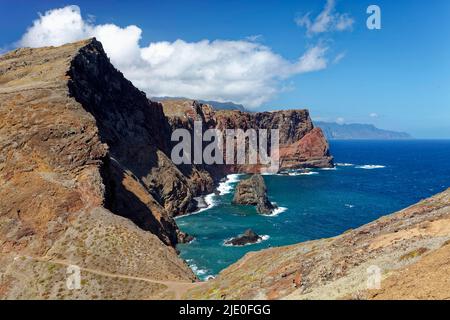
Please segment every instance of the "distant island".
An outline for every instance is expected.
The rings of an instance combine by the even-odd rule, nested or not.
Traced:
[[[322,129],[325,135],[328,140],[334,140],[341,139],[345,140],[360,139],[364,139],[368,140],[371,139],[375,140],[378,139],[383,140],[406,139],[412,139],[411,135],[407,133],[380,129],[371,124],[360,124],[356,123],[348,124],[342,124],[327,122],[315,121],[314,124]]]
[[[232,102],[222,102],[211,100],[201,100],[195,99],[197,101],[203,104],[207,104],[211,106],[216,110],[230,110],[247,111],[244,107],[243,105],[234,103]],[[155,101],[162,102],[166,100],[194,100],[194,99],[190,99],[183,97],[152,97],[151,100]]]

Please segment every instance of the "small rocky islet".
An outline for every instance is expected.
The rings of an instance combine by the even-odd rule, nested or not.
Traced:
[[[252,230],[251,229],[247,229],[244,233],[238,236],[225,241],[224,245],[241,246],[257,243],[261,241],[263,238]]]
[[[246,179],[240,181],[236,187],[234,197],[232,201],[233,204],[247,205],[251,205],[255,206],[258,213],[267,215],[272,213],[277,207],[269,201],[267,194],[267,188],[263,178],[260,174],[255,174],[250,177]]]
[[[280,130],[280,170],[332,167],[333,162],[328,143],[321,129],[314,126],[307,109],[252,113],[235,110],[214,110],[211,106],[191,100],[155,102],[150,100],[111,64],[99,41],[90,39],[56,47],[17,49],[0,56],[0,221],[0,299],[172,299],[176,298],[233,299],[312,299],[380,299],[437,299],[448,298],[450,285],[450,189],[408,208],[333,238],[316,240],[289,246],[268,249],[249,254],[224,270],[213,280],[202,283],[176,252],[177,243],[193,240],[178,228],[174,217],[191,212],[204,204],[196,203],[195,197],[212,192],[218,181],[229,173],[255,173],[255,167],[177,165],[170,160],[171,134],[176,127],[192,130],[194,121],[202,121],[204,128],[263,128]],[[272,209],[262,176],[254,175],[236,187],[235,204],[255,205],[259,213],[268,214]],[[83,287],[79,290],[70,290],[66,286],[67,265],[76,265],[83,269]],[[378,264],[385,278],[379,290],[365,291],[367,269]],[[261,236],[247,231],[243,236],[254,240]]]

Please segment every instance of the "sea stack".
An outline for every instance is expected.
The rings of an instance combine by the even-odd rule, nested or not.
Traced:
[[[253,174],[250,178],[243,180],[237,185],[232,204],[252,205],[256,206],[257,213],[266,214],[271,214],[276,207],[270,202],[267,196],[267,189],[264,180],[262,176],[258,174]]]

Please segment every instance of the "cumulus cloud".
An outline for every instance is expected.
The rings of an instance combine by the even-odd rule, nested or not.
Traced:
[[[339,13],[335,11],[336,1],[334,0],[327,0],[324,8],[320,14],[314,18],[311,18],[311,14],[310,12],[306,14],[295,19],[295,21],[298,26],[305,27],[307,31],[307,35],[310,36],[317,34],[334,31],[342,31],[349,30],[353,27],[354,19],[347,13]]]
[[[37,47],[51,45],[59,45],[90,37],[96,37],[103,45],[113,64],[138,87],[150,96],[182,96],[208,100],[231,101],[244,104],[249,107],[256,107],[270,100],[280,89],[284,80],[294,75],[323,69],[327,67],[326,46],[319,45],[311,47],[295,61],[289,61],[253,39],[230,41],[222,40],[191,42],[180,40],[169,42],[154,42],[146,46],[140,46],[142,31],[139,27],[132,25],[123,28],[113,24],[95,25],[92,19],[83,19],[78,6],[68,6],[63,8],[50,10],[40,16],[27,31],[19,42],[21,46]]]

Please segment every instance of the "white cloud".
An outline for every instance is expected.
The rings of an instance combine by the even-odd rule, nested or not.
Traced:
[[[346,55],[346,53],[344,52],[337,54],[333,60],[333,64],[336,64],[340,62]]]
[[[290,61],[275,53],[268,47],[253,41],[244,40],[228,41],[222,40],[191,42],[180,40],[172,42],[154,42],[142,48],[139,43],[142,31],[139,27],[132,25],[123,28],[113,24],[95,25],[92,18],[83,19],[78,6],[69,6],[48,11],[37,19],[20,40],[19,45],[24,46],[36,47],[61,44],[95,36],[103,45],[113,64],[138,87],[150,96],[182,96],[208,100],[231,101],[244,104],[249,107],[256,107],[269,100],[281,89],[284,80],[294,75],[323,69],[327,67],[326,46],[318,45],[310,48],[296,61]]]
[[[368,115],[372,118],[377,118],[380,116],[376,113],[371,113]]]
[[[255,34],[257,35],[251,35],[246,37],[245,39],[249,41],[254,42],[262,41],[264,39],[263,35],[259,34]]]
[[[317,34],[334,31],[342,31],[349,30],[353,27],[354,19],[347,13],[340,14],[342,13],[335,12],[336,0],[327,0],[327,1],[323,10],[315,19],[311,19],[311,13],[308,13],[295,19],[296,24],[302,27],[305,27],[307,31],[307,35],[310,36]]]

